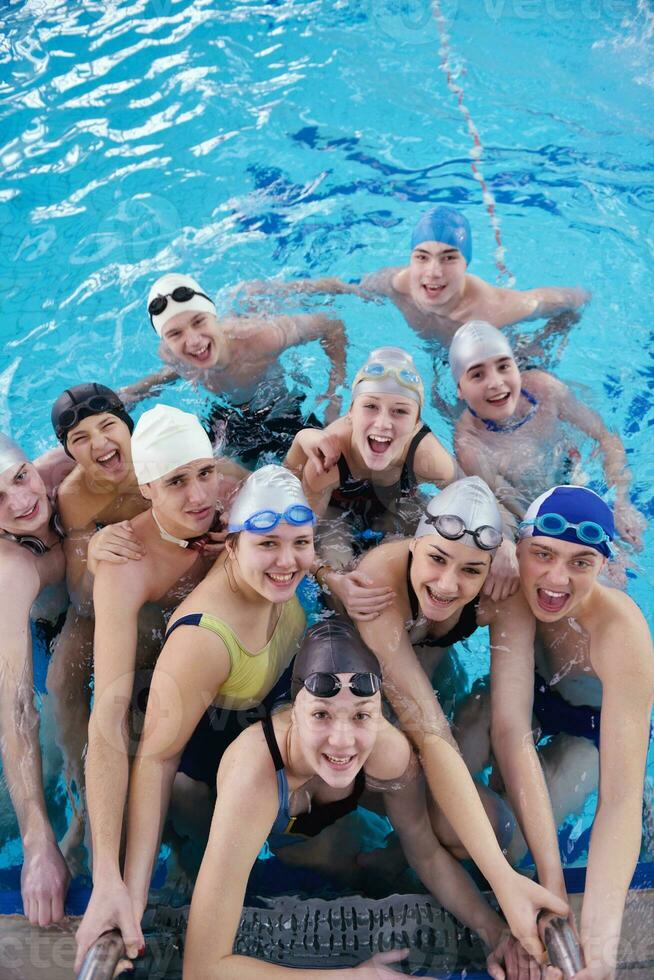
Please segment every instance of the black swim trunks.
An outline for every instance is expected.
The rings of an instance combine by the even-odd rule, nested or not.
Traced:
[[[276,461],[281,463],[290,449],[295,436],[302,428],[322,428],[322,424],[314,414],[306,412],[304,394],[284,391],[269,400],[258,397],[259,392],[250,402],[238,406],[214,403],[206,423],[212,443],[222,438],[222,453],[228,457],[238,459],[243,465],[253,469],[260,465]]]

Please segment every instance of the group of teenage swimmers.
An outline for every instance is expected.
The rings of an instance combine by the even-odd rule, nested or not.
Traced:
[[[393,301],[422,338],[447,347],[452,376],[463,404],[450,454],[424,422],[425,386],[409,352],[389,345],[372,350],[353,380],[350,409],[338,418],[336,394],[345,376],[345,334],[342,322],[319,315],[217,317],[214,303],[191,276],[168,273],[152,285],[147,309],[166,369],[118,393],[95,381],[67,388],[52,406],[52,426],[61,447],[32,462],[8,435],[0,435],[0,541],[4,638],[0,680],[0,731],[3,765],[23,844],[22,892],[25,914],[41,927],[62,919],[69,877],[89,825],[94,889],[77,937],[77,968],[100,933],[118,926],[131,959],[144,947],[141,923],[163,833],[207,843],[193,894],[184,960],[185,978],[263,975],[283,968],[232,954],[248,877],[265,840],[280,860],[336,875],[354,867],[357,806],[386,811],[409,865],[439,902],[484,939],[493,978],[558,980],[559,972],[545,965],[535,926],[539,908],[569,914],[556,828],[598,791],[579,932],[586,963],[577,980],[613,978],[625,899],[640,848],[642,795],[654,686],[650,631],[637,605],[607,578],[616,538],[639,549],[645,521],[629,500],[630,477],[621,440],[557,378],[543,370],[520,371],[502,326],[577,309],[589,298],[582,290],[544,288],[524,292],[495,288],[466,272],[472,256],[469,224],[455,209],[440,206],[422,216],[413,233],[409,266],[380,270],[353,286],[333,279],[275,285],[276,290],[378,294]],[[57,843],[45,806],[29,620],[66,613],[49,661],[47,687],[73,813],[65,838]],[[304,411],[303,394],[286,389],[278,358],[284,349],[316,338],[331,358],[326,429]],[[455,671],[454,645],[487,626],[491,642],[488,675],[447,721],[433,677]],[[133,422],[128,406],[181,375],[217,395],[209,420],[159,402]],[[596,442],[614,507],[582,484],[575,429]],[[307,574],[322,588],[325,615],[310,629],[296,591]],[[471,858],[496,895],[504,920],[487,903],[460,860]],[[358,971],[384,978],[404,953],[398,950],[362,964]],[[515,870],[530,851],[540,884]],[[419,492],[421,483],[441,488],[430,500]],[[255,467],[264,452],[279,462]]]

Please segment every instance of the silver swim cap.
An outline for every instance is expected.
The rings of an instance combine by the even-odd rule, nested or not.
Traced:
[[[371,352],[366,362],[357,374],[352,386],[352,398],[362,394],[392,394],[410,398],[418,403],[421,409],[424,402],[424,386],[411,355],[399,347],[382,347]]]
[[[494,550],[502,543],[502,520],[496,499],[487,484],[479,477],[473,476],[461,479],[451,484],[430,500],[417,528],[414,537],[418,538],[436,533],[450,540],[465,539],[464,543],[488,551]]]
[[[26,462],[29,462],[28,458],[17,443],[4,433],[0,433],[0,475],[12,466]]]
[[[214,303],[204,292],[196,280],[186,274],[174,273],[168,273],[157,280],[150,290],[148,297],[148,314],[155,330],[161,338],[166,323],[174,316],[182,312],[205,312],[215,314],[216,310]]]
[[[315,523],[315,516],[310,508],[299,479],[285,467],[271,464],[261,468],[249,476],[238,493],[230,509],[228,529],[231,533],[246,530],[263,533],[274,528],[282,519],[291,524],[296,525]]]
[[[482,363],[490,358],[505,357],[514,358],[513,352],[504,334],[488,322],[479,320],[471,320],[461,326],[454,335],[449,350],[449,364],[454,379],[457,384],[471,365]]]

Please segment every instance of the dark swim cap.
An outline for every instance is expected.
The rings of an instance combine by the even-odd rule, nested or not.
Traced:
[[[135,423],[126,411],[123,402],[113,390],[103,385],[95,383],[84,383],[65,390],[54,403],[51,413],[51,421],[56,435],[68,455],[72,457],[67,447],[67,437],[71,430],[85,418],[104,413],[113,414],[126,424],[131,434]]]
[[[472,239],[470,226],[464,215],[449,206],[438,206],[424,213],[413,230],[411,241],[412,250],[424,241],[433,241],[442,243],[457,249],[463,256],[468,266],[472,257]]]
[[[610,508],[597,493],[586,487],[571,485],[559,485],[540,495],[529,507],[518,529],[518,537],[542,536],[591,547],[608,559],[613,555],[611,544],[615,535],[614,517]]]
[[[291,686],[291,696],[294,701],[306,678],[313,673],[372,673],[381,680],[382,676],[381,666],[376,656],[364,643],[353,625],[343,618],[335,617],[312,626],[306,633],[294,662]]]

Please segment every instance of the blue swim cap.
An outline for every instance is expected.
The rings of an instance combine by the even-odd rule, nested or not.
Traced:
[[[453,208],[441,205],[430,210],[423,214],[413,231],[411,239],[411,250],[415,249],[421,243],[427,241],[434,241],[446,244],[459,250],[469,266],[472,256],[472,242],[470,225],[464,215]]]
[[[519,527],[519,537],[543,536],[591,547],[608,559],[613,553],[610,544],[616,534],[612,511],[599,495],[584,486],[562,485],[553,488],[540,495],[529,507]]]

